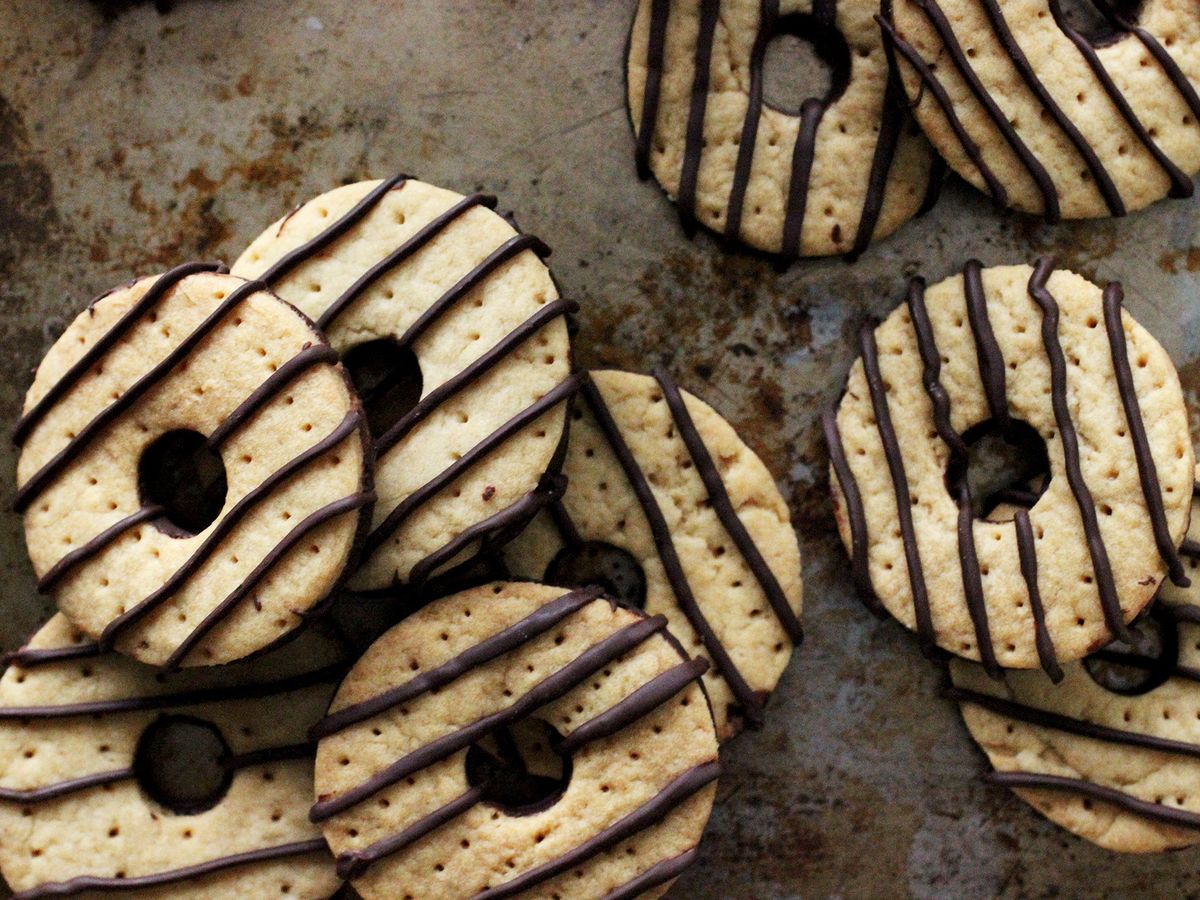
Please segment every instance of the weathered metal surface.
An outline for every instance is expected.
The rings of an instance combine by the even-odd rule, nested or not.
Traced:
[[[849,265],[839,260],[797,264],[782,273],[760,258],[723,252],[710,237],[686,240],[658,187],[636,180],[624,102],[623,49],[632,2],[549,0],[385,4],[328,0],[183,0],[154,3],[1,0],[0,16],[0,363],[10,375],[0,386],[0,422],[14,420],[31,368],[68,318],[101,289],[193,256],[232,259],[260,227],[296,202],[336,183],[402,170],[463,191],[486,187],[556,249],[550,262],[565,292],[581,301],[580,361],[643,368],[661,362],[731,419],[778,474],[803,541],[808,635],[771,706],[768,726],[729,746],[719,802],[697,867],[675,889],[677,897],[955,896],[1195,893],[1198,850],[1141,858],[1107,854],[1051,826],[1007,792],[976,783],[984,764],[951,706],[937,697],[940,679],[901,628],[874,620],[854,598],[828,504],[818,412],[834,398],[852,358],[855,326],[897,304],[909,273],[943,278],[972,254],[993,265],[1051,252],[1085,276],[1124,280],[1131,311],[1160,338],[1179,364],[1191,401],[1200,387],[1200,214],[1194,201],[1165,202],[1125,220],[1049,226],[993,209],[981,195],[953,182],[935,211]],[[36,594],[16,514],[0,514],[0,642],[14,647],[48,612]],[[14,451],[3,441],[4,493],[11,494]]]

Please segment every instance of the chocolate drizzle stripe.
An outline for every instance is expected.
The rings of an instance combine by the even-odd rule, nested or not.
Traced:
[[[1042,668],[1055,685],[1063,680],[1064,674],[1058,662],[1055,648],[1045,620],[1045,614],[1038,582],[1038,566],[1035,537],[1027,510],[1019,507],[1014,513],[1014,523],[1021,574],[1026,585],[1035,631],[1035,644]]]
[[[636,152],[637,169],[640,177],[645,178],[650,175],[649,158],[656,126],[661,88],[662,75],[670,7],[670,0],[652,0],[649,28],[646,65],[647,69],[643,95],[641,119],[638,129]]]
[[[17,803],[32,804],[59,798],[93,787],[117,783],[135,777],[133,768],[124,768],[82,776],[59,782],[35,789],[22,789],[0,788],[0,801]]]
[[[581,377],[577,374],[570,376],[538,400],[518,413],[474,446],[437,475],[403,499],[367,537],[364,558],[369,558],[382,546],[407,518],[431,498],[509,439],[561,402],[568,400],[580,386]]]
[[[959,486],[957,501],[958,506],[957,529],[960,563],[967,608],[971,619],[980,655],[980,661],[986,673],[995,680],[1002,677],[992,644],[986,604],[974,535],[973,516],[969,486],[964,478]]]
[[[979,0],[989,19],[995,34],[1022,79],[1041,105],[1068,139],[1084,162],[1112,215],[1123,216],[1126,211],[1123,201],[1110,175],[1083,134],[1058,105],[1037,75],[1009,28],[997,0]],[[925,0],[934,4],[937,0]]]
[[[39,648],[24,647],[6,654],[2,658],[2,666],[14,665],[23,668],[30,668],[55,662],[70,661],[97,657],[105,653],[99,644],[91,641],[63,647]]]
[[[579,308],[575,301],[559,299],[543,306],[494,345],[454,375],[436,387],[419,400],[417,404],[376,440],[377,454],[381,456],[396,445],[445,401],[457,395],[492,369],[555,318],[574,312]]]
[[[383,713],[430,691],[447,685],[468,672],[530,642],[602,595],[600,587],[588,587],[567,593],[539,608],[514,624],[491,636],[438,666],[420,673],[401,685],[369,699],[332,712],[315,724],[309,731],[310,737],[317,739],[331,735]]]
[[[1088,658],[1141,669],[1145,671],[1156,672],[1163,669],[1162,659],[1103,648],[1090,654]],[[1167,668],[1170,676],[1200,682],[1200,670],[1194,667],[1184,666],[1177,663]]]
[[[633,691],[616,704],[573,729],[559,744],[559,752],[569,754],[589,743],[615,734],[661,706],[691,683],[701,677],[709,668],[709,661],[701,657],[689,660],[659,674]]]
[[[677,384],[663,369],[656,369],[653,373],[667,403],[674,424],[703,483],[714,512],[742,556],[755,579],[761,587],[782,627],[793,643],[798,644],[803,641],[803,630],[785,592],[734,508],[731,498],[708,449],[695,425]]]
[[[750,81],[746,112],[744,117],[736,163],[727,206],[725,235],[728,240],[736,239],[740,234],[745,195],[749,184],[763,100],[762,69],[766,48],[772,36],[773,28],[778,16],[779,0],[760,0],[760,22],[751,51],[749,63]]]
[[[902,129],[903,107],[903,89],[895,72],[889,68],[887,84],[882,104],[880,124],[862,208],[853,246],[849,254],[851,260],[857,259],[866,249],[872,239],[885,200],[888,181]]]
[[[926,655],[935,651],[936,639],[912,516],[910,493],[904,462],[890,414],[885,387],[880,370],[878,354],[872,322],[866,322],[860,332],[862,363],[877,426],[892,481],[911,591],[918,636]]]
[[[698,859],[698,850],[693,848],[683,853],[657,863],[633,879],[606,894],[603,900],[634,900],[650,890],[668,883],[679,876]]]
[[[218,603],[171,653],[163,665],[168,670],[177,668],[200,642],[252,591],[256,588],[271,569],[302,540],[315,529],[338,517],[361,509],[376,500],[373,491],[349,496],[332,502],[311,513],[300,522],[268,552],[234,590]]]
[[[922,278],[912,278],[909,284],[907,303],[919,353],[923,364],[922,380],[926,392],[931,401],[934,424],[938,434],[947,445],[953,458],[965,459],[969,452],[966,443],[951,423],[949,395],[940,381],[941,359],[924,299],[926,284]]]
[[[1025,168],[1037,187],[1043,201],[1043,215],[1049,223],[1061,222],[1061,210],[1058,192],[1053,180],[1043,165],[1027,146],[1007,116],[981,82],[963,51],[952,27],[938,4],[929,0],[919,0],[918,5],[940,37],[955,66],[971,93],[983,108],[988,117]]]
[[[1200,543],[1190,538],[1185,537],[1178,549],[1181,554],[1193,559],[1200,559]]]
[[[87,892],[125,892],[143,888],[166,885],[188,881],[243,865],[312,853],[328,851],[325,840],[318,838],[233,854],[189,866],[148,875],[119,878],[84,875],[62,882],[49,882],[14,894],[11,900],[40,900],[40,898],[72,896]]]
[[[620,628],[544,679],[508,706],[412,751],[358,785],[338,795],[319,799],[310,810],[309,819],[318,823],[344,812],[408,776],[452,755],[499,728],[525,718],[539,708],[560,698],[609,664],[666,627],[666,617],[654,616]]]
[[[144,522],[157,518],[166,511],[163,507],[156,505],[148,505],[142,507],[133,513],[120,519],[83,544],[70,551],[62,557],[38,580],[37,589],[39,593],[45,593],[72,568],[94,557],[129,530]]]
[[[751,726],[760,727],[763,720],[762,699],[748,684],[714,631],[697,602],[675,548],[670,529],[639,464],[629,448],[599,390],[591,379],[586,379],[582,387],[582,393],[625,475],[651,530],[657,553],[680,608],[703,644],[718,672],[725,680]]]
[[[630,837],[658,823],[681,804],[717,779],[720,773],[720,764],[715,760],[696,766],[675,778],[650,800],[573,849],[554,860],[531,869],[496,887],[490,888],[475,895],[473,900],[496,900],[513,896],[547,881],[616,846]]]
[[[967,157],[983,179],[994,202],[1002,206],[1008,206],[1008,193],[993,170],[986,164],[979,147],[963,126],[946,91],[928,65],[911,45],[900,37],[890,19],[890,0],[884,0],[887,16],[876,16],[876,20],[880,25],[887,39],[885,45],[901,54],[933,96]]]
[[[1200,121],[1200,97],[1190,80],[1182,71],[1174,59],[1152,34],[1145,29],[1117,14],[1105,0],[1093,0],[1093,4],[1110,20],[1126,31],[1135,34],[1158,63],[1190,108],[1194,120]]]
[[[247,422],[285,387],[309,369],[322,364],[334,364],[339,360],[336,351],[325,343],[304,347],[301,351],[281,365],[221,422],[208,437],[207,446],[214,450],[219,449],[229,437]]]
[[[205,319],[161,360],[137,379],[117,398],[101,410],[64,446],[19,487],[14,498],[14,508],[19,512],[24,511],[70,463],[74,461],[93,438],[112,423],[165,378],[215,329],[223,322],[232,309],[252,294],[266,288],[261,282],[244,282],[227,296]]]
[[[1049,256],[1038,260],[1028,285],[1028,293],[1043,311],[1042,336],[1051,371],[1051,399],[1058,431],[1062,442],[1067,478],[1078,507],[1095,574],[1100,601],[1107,626],[1116,639],[1129,641],[1132,637],[1125,624],[1107,552],[1099,526],[1096,507],[1081,470],[1078,437],[1067,403],[1067,371],[1064,354],[1058,336],[1059,311],[1057,302],[1046,287],[1055,263]]]
[[[1119,283],[1113,282],[1105,286],[1103,293],[1103,311],[1114,373],[1135,456],[1140,481],[1158,551],[1167,567],[1170,579],[1178,587],[1189,587],[1191,583],[1185,572],[1171,535],[1162,499],[1160,485],[1151,447],[1148,439],[1130,364],[1121,313],[1123,298],[1123,289]]]
[[[310,759],[315,755],[316,747],[314,743],[308,742],[262,748],[232,755],[222,761],[223,766],[230,770],[239,770],[256,766],[303,759]]]
[[[565,545],[571,548],[578,548],[584,543],[584,539],[567,511],[561,497],[548,504],[547,508],[553,523]],[[1197,548],[1197,556],[1200,556],[1200,544]]]
[[[121,631],[135,624],[176,593],[184,584],[210,557],[220,544],[240,523],[243,518],[262,501],[312,461],[342,443],[360,428],[362,415],[361,410],[351,409],[331,433],[299,454],[274,472],[246,494],[220,519],[193,553],[162,585],[125,612],[114,618],[102,631],[100,642],[109,647]]]
[[[46,392],[18,421],[12,434],[15,444],[21,445],[32,430],[69,390],[124,336],[129,332],[146,311],[156,303],[179,282],[192,274],[224,271],[224,266],[218,263],[192,263],[179,266],[159,276],[138,301],[133,304]]]
[[[940,197],[948,169],[946,161],[940,156],[936,156],[930,167],[929,180],[927,184],[926,191],[916,215],[918,217],[922,216],[932,210]]]
[[[278,260],[259,276],[259,280],[269,284],[277,281],[289,273],[298,265],[325,248],[348,231],[368,214],[391,190],[402,188],[408,176],[397,174],[381,182],[337,220],[310,240],[293,249]]]
[[[484,790],[482,786],[475,786],[403,830],[373,843],[362,849],[340,854],[337,858],[336,870],[339,877],[351,880],[361,878],[373,864],[408,847],[427,835],[442,827],[476,805],[483,798]]]
[[[389,272],[406,261],[434,239],[446,228],[472,208],[481,205],[492,209],[496,203],[496,197],[475,192],[463,198],[423,226],[397,248],[367,270],[328,307],[316,320],[317,328],[327,331],[335,320],[369,287]]]
[[[811,172],[814,159],[817,133],[827,106],[822,100],[810,98],[801,103],[800,122],[796,141],[793,148],[791,172],[785,211],[781,244],[781,253],[793,252],[800,256],[803,225],[805,220]]]
[[[138,711],[151,711],[218,702],[264,698],[306,689],[317,685],[335,683],[345,674],[345,666],[331,665],[302,674],[269,682],[201,688],[189,691],[46,706],[12,707],[0,707],[0,720],[44,720],[79,716]]]
[[[1002,431],[1007,431],[1010,425],[1010,418],[1006,390],[1006,371],[1005,362],[992,328],[988,312],[986,295],[982,280],[982,265],[978,259],[971,259],[966,263],[963,273],[963,288],[970,326],[976,347],[979,372],[990,414]]]
[[[865,510],[855,478],[849,464],[836,420],[836,411],[827,409],[822,415],[822,424],[834,473],[846,502],[846,510],[851,532],[851,558],[853,578],[859,595],[872,613],[881,618],[888,614],[874,592],[870,576],[867,548],[868,534]]]
[[[989,772],[981,776],[984,783],[1018,789],[1056,790],[1076,793],[1093,799],[1111,804],[1127,812],[1152,820],[1179,827],[1200,828],[1200,814],[1139,799],[1119,790],[1079,779],[1053,775],[1019,772]]]
[[[1188,605],[1180,605],[1162,604],[1158,610],[1175,620],[1195,624],[1200,624],[1200,607]]]
[[[720,0],[701,0],[698,36],[694,60],[694,74],[691,88],[688,117],[678,193],[678,204],[685,231],[690,234],[693,229],[691,224],[696,215],[696,191],[702,154],[714,35],[719,15]]]

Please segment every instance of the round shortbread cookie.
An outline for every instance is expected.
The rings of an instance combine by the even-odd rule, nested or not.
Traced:
[[[1200,169],[1200,9],[1192,0],[1158,0],[1095,2],[1107,24],[1088,36],[1073,25],[1055,0],[885,0],[885,31],[917,120],[936,148],[959,174],[1003,205],[1042,215],[1049,220],[1119,216],[1167,196],[1190,197],[1194,191],[1191,176]]]
[[[87,641],[61,614],[53,617],[11,661],[0,682],[0,752],[5,763],[0,785],[0,869],[19,899],[136,891],[139,898],[234,898],[280,896],[318,900],[332,894],[340,884],[327,845],[306,816],[312,790],[312,746],[304,732],[323,712],[345,667],[336,644],[309,631],[285,648],[231,666],[162,673]],[[201,761],[189,773],[160,771],[172,746],[175,754]],[[205,768],[218,775],[214,785],[196,784]],[[202,742],[204,732],[216,735],[217,757]]]
[[[691,653],[706,655],[714,665],[704,677],[722,740],[740,731],[744,722],[761,725],[765,704],[802,635],[798,620],[802,599],[800,551],[787,506],[767,469],[724,419],[701,399],[680,390],[665,372],[649,376],[601,369],[591,373],[575,412],[563,471],[568,479],[568,491],[505,550],[505,563],[513,574],[572,586],[598,580],[630,602],[641,603],[647,613],[667,615],[671,629]],[[633,559],[635,591],[621,590],[622,572],[608,576],[589,567],[585,556],[611,554],[614,547]]]
[[[350,582],[354,589],[369,590],[419,584],[514,534],[553,494],[547,476],[557,470],[569,397],[575,388],[565,316],[575,305],[561,298],[541,257],[550,251],[537,238],[521,233],[489,208],[496,200],[477,193],[469,196],[399,177],[339,187],[306,203],[259,235],[233,266],[234,273],[260,279],[315,320],[354,373],[353,356],[370,346],[401,372],[401,361],[419,370],[420,400],[396,419],[375,420],[378,501],[363,564]],[[374,415],[372,393],[387,401],[386,387],[407,379],[396,375],[362,394],[369,415]]]
[[[368,523],[371,492],[369,440],[360,406],[333,352],[309,321],[258,284],[215,271],[216,266],[190,264],[112,291],[95,301],[71,323],[38,367],[16,432],[22,448],[17,470],[16,507],[23,512],[27,545],[41,590],[52,592],[61,610],[84,632],[146,663],[176,665],[216,664],[238,659],[272,644],[301,624],[306,613],[333,591],[355,555]],[[221,471],[208,514],[193,522],[201,497],[173,506],[176,492],[191,485],[160,486],[161,478],[187,481],[195,458]]]
[[[877,0],[640,0],[632,26],[627,63],[628,106],[637,138],[638,169],[643,178],[652,174],[678,205],[686,224],[696,222],[751,247],[789,257],[861,253],[871,240],[886,237],[931,202],[941,181],[941,169],[927,142],[903,109],[901,87],[891,74],[877,23]],[[834,70],[827,96],[806,99],[796,115],[773,107],[763,97],[764,55],[772,38],[788,33],[809,39]]]
[[[956,660],[950,665],[954,686],[947,694],[959,702],[970,733],[987,754],[995,770],[984,777],[989,782],[1010,787],[1052,821],[1107,849],[1126,852],[1154,852],[1200,843],[1200,663],[1200,501],[1194,499],[1190,540],[1183,546],[1194,585],[1185,589],[1166,583],[1149,615],[1160,629],[1159,652],[1102,650],[1085,662],[1067,665],[1059,685],[1038,672],[1008,672],[1000,683],[988,678],[979,666]],[[1108,677],[1119,674],[1123,683],[1105,682],[1091,676],[1099,662],[1110,666]]]
[[[1179,378],[1163,348],[1122,309],[1123,290],[1116,282],[1100,288],[1042,258],[1035,266],[985,268],[971,260],[962,273],[926,290],[919,278],[910,283],[908,300],[875,329],[868,322],[861,331],[862,357],[852,367],[839,408],[825,416],[836,518],[862,596],[918,632],[927,650],[936,645],[997,672],[998,667],[1053,669],[1056,660],[1077,660],[1115,637],[1126,637],[1126,624],[1149,603],[1165,576],[1187,581],[1175,550],[1188,525],[1194,459]],[[975,515],[968,478],[950,474],[968,460],[973,434],[1012,434],[1022,428],[1044,444],[1049,478],[1023,508]]]
[[[710,812],[719,768],[713,720],[698,678],[706,663],[687,659],[665,631],[665,620],[615,605],[593,588],[567,593],[541,584],[497,582],[450,596],[424,608],[381,637],[353,668],[315,732],[321,736],[316,762],[318,803],[312,808],[338,858],[339,869],[365,898],[497,898],[513,896],[615,898],[656,897],[692,860]],[[503,780],[495,771],[476,779],[473,760],[488,757],[492,738],[511,767],[540,770],[553,758],[563,767],[553,793],[514,807],[502,799]],[[514,739],[522,725],[537,725],[543,736],[521,747]]]

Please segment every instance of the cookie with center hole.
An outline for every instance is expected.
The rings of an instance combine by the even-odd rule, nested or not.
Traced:
[[[1123,215],[1165,197],[1191,197],[1193,176],[1200,168],[1200,6],[1168,0],[1094,0],[1095,23],[1076,23],[1057,0],[885,0],[883,26],[915,116],[930,141],[957,172],[1000,204],[1043,216],[1050,221]]]
[[[891,72],[876,21],[877,0],[643,0],[637,6],[628,47],[627,74],[628,105],[635,132],[638,170],[642,177],[653,176],[677,204],[687,227],[699,223],[733,241],[786,257],[860,254],[872,240],[883,239],[935,200],[944,169],[904,108],[902,88]],[[806,84],[810,95],[796,110],[774,105],[770,84],[764,87],[769,49],[776,39],[789,35],[808,41],[831,72],[827,91]]]
[[[1155,604],[1134,623],[1135,641],[1111,645],[1078,662],[1064,666],[1059,684],[1039,672],[1009,672],[997,683],[977,665],[954,659],[950,669],[953,683],[946,696],[958,702],[969,732],[986,753],[994,769],[983,777],[986,782],[1008,787],[1053,822],[1109,850],[1124,852],[1157,852],[1200,843],[1200,648],[1200,606],[1197,595],[1200,571],[1200,500],[1193,499],[1192,525],[1182,550],[1194,584],[1188,589],[1165,583]]]
[[[708,663],[689,659],[666,631],[666,619],[617,605],[594,588],[571,591],[525,582],[497,582],[443,598],[415,613],[381,637],[353,667],[334,699],[329,716],[317,725],[316,802],[312,812],[337,855],[339,870],[364,898],[473,898],[487,900],[517,896],[621,898],[658,897],[693,860],[713,802],[719,768],[713,720],[699,677]]]
[[[543,259],[550,249],[491,210],[496,199],[478,193],[467,196],[399,176],[340,187],[306,202],[258,236],[233,266],[234,273],[262,280],[317,321],[355,378],[376,438],[378,501],[363,561],[350,586],[361,591],[421,586],[431,577],[466,565],[484,548],[500,545],[552,497],[569,399],[576,386],[565,316],[575,305],[560,297]]]
[[[217,265],[188,264],[116,289],[92,302],[51,347],[37,370],[15,433],[20,446],[15,507],[23,513],[26,542],[41,591],[52,593],[61,610],[85,633],[144,662],[172,667],[226,663],[263,649],[292,632],[337,586],[362,546],[372,501],[370,441],[361,407],[335,353],[309,320],[258,284],[222,272]]]
[[[312,745],[305,730],[322,715],[346,666],[337,643],[310,630],[286,647],[230,666],[165,673],[99,647],[58,613],[23,648],[10,656],[0,683],[0,751],[7,763],[0,784],[0,870],[18,900],[137,891],[138,898],[239,898],[283,895],[314,900],[329,897],[341,883],[327,845],[306,816],[312,793]]]
[[[1046,668],[1086,655],[1114,638],[1128,638],[1127,624],[1150,602],[1165,578],[1189,581],[1176,549],[1188,525],[1194,460],[1179,378],[1163,347],[1123,309],[1123,289],[1115,281],[1101,288],[1043,258],[1037,264],[988,268],[970,260],[961,273],[927,289],[921,279],[911,281],[906,301],[877,326],[868,321],[860,332],[861,356],[850,372],[840,405],[825,416],[835,517],[861,594],[880,614],[889,613],[918,633],[927,652],[937,647],[983,664],[994,675],[1001,668]],[[1020,472],[1019,481],[1039,485],[1037,493],[1018,488],[990,497],[981,491],[973,449],[986,434],[1013,444],[1024,434],[1040,446],[1045,473]]]
[[[765,703],[803,634],[798,619],[802,602],[800,551],[787,506],[766,467],[723,418],[704,401],[680,389],[665,371],[652,376],[598,369],[590,373],[575,410],[563,470],[568,479],[568,491],[505,550],[504,562],[513,574],[563,585],[601,584],[612,595],[669,619],[672,629],[690,653],[706,656],[714,665],[704,676],[722,739],[763,721]]]

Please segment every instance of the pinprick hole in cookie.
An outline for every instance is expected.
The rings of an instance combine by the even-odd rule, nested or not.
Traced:
[[[1169,613],[1155,609],[1138,617],[1129,627],[1134,639],[1131,643],[1115,641],[1084,659],[1084,666],[1090,677],[1103,688],[1117,694],[1132,696],[1144,694],[1158,687],[1174,674],[1177,668],[1179,652],[1178,634],[1175,622]],[[1164,710],[1164,718],[1169,718],[1169,711]]]
[[[963,432],[963,438],[968,447],[966,460],[951,459],[946,472],[945,483],[951,497],[957,499],[964,481],[970,489],[973,516],[992,522],[1011,521],[1014,506],[1030,508],[1047,488],[1050,480],[1049,460],[1045,442],[1037,431],[1027,423],[1013,418],[1006,428],[994,420],[988,420]]]
[[[220,455],[208,447],[205,436],[193,430],[174,430],[161,435],[145,449],[139,462],[138,477],[142,505],[153,504],[162,506],[166,512],[153,522],[158,529],[172,537],[190,537],[202,531],[216,519],[225,503],[227,484],[225,467]]]
[[[804,102],[809,99],[818,99],[830,104],[843,93],[849,81],[852,54],[838,29],[822,25],[812,15],[796,14],[780,18],[766,47],[762,72],[764,101],[777,111],[790,115],[798,115]]]
[[[560,799],[572,778],[572,763],[570,757],[558,751],[562,736],[553,726],[541,719],[531,718],[500,729],[469,748],[465,758],[466,775],[470,786],[483,788],[483,801],[510,816],[523,816],[546,810]]]
[[[422,394],[423,380],[419,362],[413,351],[390,340],[380,339],[355,346],[344,354],[343,362],[363,403],[371,433],[377,436],[385,432],[416,405]]]
[[[1061,18],[1067,26],[1079,32],[1094,47],[1100,47],[1115,43],[1125,34],[1124,30],[1114,24],[1092,0],[1050,0],[1051,6],[1054,10],[1057,18]],[[1142,11],[1144,0],[1108,0],[1108,4],[1116,15],[1127,21],[1136,22]]]
[[[133,768],[139,787],[152,800],[171,812],[181,815],[194,815],[212,808],[224,797],[232,781],[233,771],[226,763],[231,756],[229,747],[217,726],[205,720],[190,716],[164,715],[152,722],[141,735],[135,752]]]
[[[634,556],[621,548],[605,542],[587,541],[575,547],[565,547],[556,555],[547,568],[545,578],[549,583],[569,587],[599,586],[612,598],[631,606],[643,608],[646,600],[646,581],[644,571]]]

